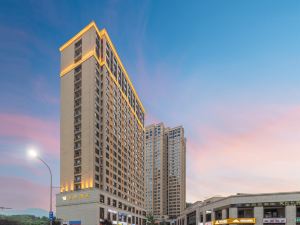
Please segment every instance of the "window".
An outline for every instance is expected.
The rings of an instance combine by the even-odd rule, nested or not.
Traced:
[[[220,209],[219,211],[215,211],[215,219],[218,220],[222,219],[222,212]]]
[[[82,43],[82,40],[81,39],[75,43],[75,49],[81,47]]]
[[[81,180],[81,176],[79,175],[77,176],[75,176],[75,182],[80,182]]]
[[[100,219],[104,219],[104,208],[100,207]]]
[[[96,53],[99,59],[100,53],[100,39],[97,33],[96,36]]]
[[[77,174],[81,172],[81,167],[75,167],[74,173]]]
[[[100,195],[100,203],[105,203],[105,199],[104,195]]]
[[[253,208],[239,208],[238,211],[238,217],[241,218],[253,218],[254,216],[254,212]]]
[[[211,220],[211,212],[206,212],[206,222],[210,222]]]
[[[74,61],[75,63],[79,61],[81,59],[82,55],[82,41],[81,39],[75,43],[74,48]]]
[[[75,159],[76,157],[80,157],[81,153],[81,150],[76,150],[75,149],[74,154]]]
[[[76,165],[74,166],[79,165],[81,164],[81,159],[76,159],[74,163]]]

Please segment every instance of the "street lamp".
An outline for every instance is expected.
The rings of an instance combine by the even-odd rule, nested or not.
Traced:
[[[52,217],[48,219],[50,219],[50,225],[52,225],[53,216],[52,207],[52,173],[50,168],[46,162],[38,156],[38,155],[37,151],[33,149],[29,149],[28,151],[28,155],[30,158],[34,158],[39,160],[48,168],[50,175],[50,206],[49,217],[50,217]],[[51,216],[50,215],[51,213]]]

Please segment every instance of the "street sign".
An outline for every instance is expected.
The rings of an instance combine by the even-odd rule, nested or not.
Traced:
[[[52,221],[53,221],[53,211],[50,211],[49,214],[49,220]]]

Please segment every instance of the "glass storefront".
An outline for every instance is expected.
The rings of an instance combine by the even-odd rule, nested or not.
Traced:
[[[266,207],[268,208],[264,208],[264,216],[263,223],[266,225],[270,225],[279,224],[283,225],[286,223],[285,212],[285,207]]]
[[[296,221],[297,225],[300,225],[300,207],[297,207],[296,210]]]
[[[252,208],[238,208],[238,218],[253,218],[254,216],[254,209]]]
[[[205,213],[206,213],[205,217],[206,221],[205,219],[206,222],[211,222],[212,218],[212,214],[211,216],[212,212],[210,211],[206,211]]]
[[[187,225],[196,225],[196,211],[192,212],[187,215]]]
[[[221,220],[222,218],[222,210],[218,210],[216,211],[215,212],[215,219],[217,220]]]

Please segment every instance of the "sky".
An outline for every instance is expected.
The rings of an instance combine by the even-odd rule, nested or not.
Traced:
[[[49,202],[49,175],[44,165],[27,157],[26,150],[32,147],[38,149],[41,156],[51,166],[54,176],[54,186],[59,188],[60,104],[60,81],[59,74],[60,60],[59,47],[94,19],[99,28],[106,28],[126,68],[146,110],[146,124],[162,122],[167,126],[184,125],[187,141],[187,202],[193,202],[217,195],[225,196],[236,193],[299,191],[300,187],[299,161],[300,155],[300,25],[300,1],[265,0],[155,1],[120,0],[98,1],[70,1],[64,0],[48,1],[2,0],[0,8],[0,199],[0,205],[14,209],[37,208],[47,209]]]

